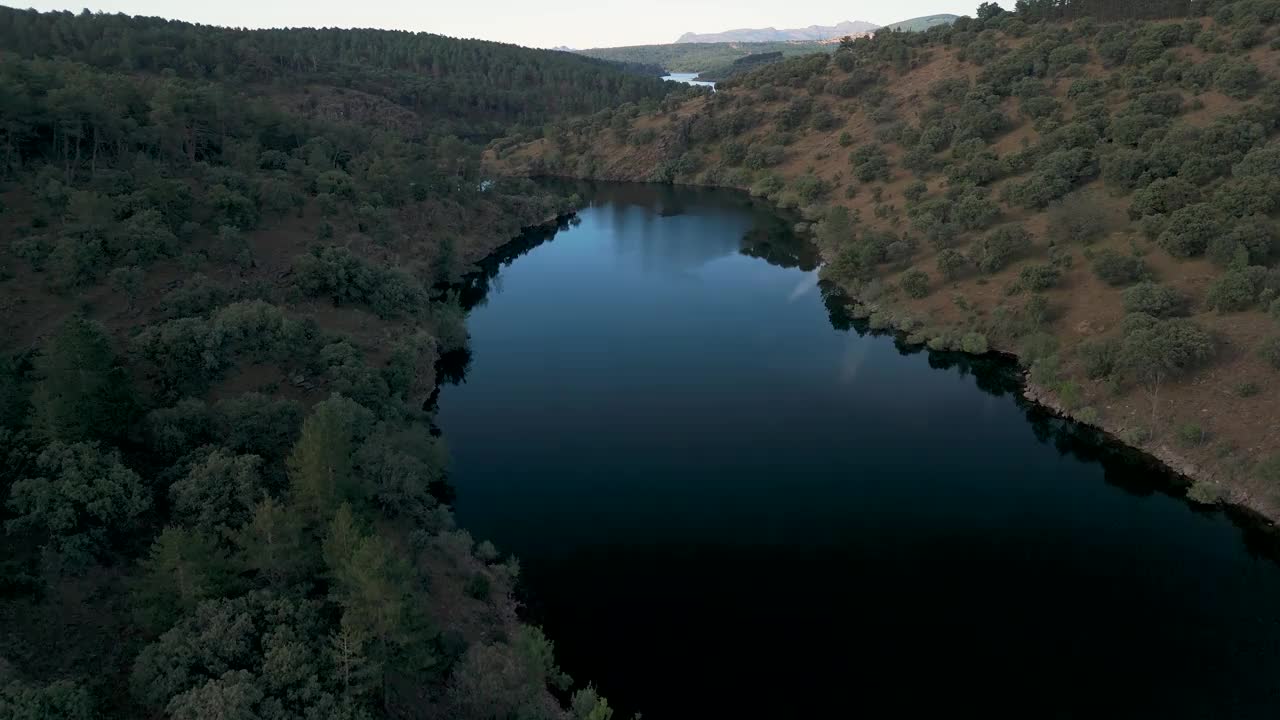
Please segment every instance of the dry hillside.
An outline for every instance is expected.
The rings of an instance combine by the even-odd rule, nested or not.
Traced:
[[[1195,3],[1207,15],[1123,22],[992,11],[923,33],[893,33],[847,43],[836,54],[790,59],[725,84],[718,91],[670,99],[654,114],[627,107],[551,126],[539,138],[513,137],[492,145],[486,160],[501,172],[739,187],[799,212],[826,259],[823,276],[846,287],[874,328],[893,326],[930,347],[1013,352],[1028,368],[1031,393],[1083,421],[1095,424],[1163,459],[1195,480],[1189,495],[1203,503],[1226,500],[1280,518],[1280,382],[1280,253],[1275,218],[1280,206],[1280,81],[1280,2]]]

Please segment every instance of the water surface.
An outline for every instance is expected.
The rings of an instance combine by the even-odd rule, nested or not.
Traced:
[[[789,234],[790,222],[736,194],[637,185],[598,185],[576,224],[529,240],[510,264],[495,265],[470,288],[472,357],[463,382],[442,391],[439,420],[452,451],[460,524],[522,558],[529,615],[548,629],[566,672],[596,684],[621,710],[655,718],[838,717],[948,711],[1028,716],[1274,717],[1280,706],[1280,572],[1224,514],[1194,510],[1151,467],[1020,401],[1004,365],[918,351],[851,329],[840,300],[818,286],[812,249]]]
[[[698,80],[699,73],[672,73],[661,78],[666,81],[678,82],[690,85],[715,88],[716,82]]]

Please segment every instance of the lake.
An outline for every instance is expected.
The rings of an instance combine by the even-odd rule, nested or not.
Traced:
[[[457,516],[462,526],[521,558],[527,617],[546,628],[565,671],[600,688],[623,718],[809,718],[958,711],[1029,717],[1274,717],[1280,705],[1280,575],[1269,542],[1235,525],[1224,512],[1194,508],[1162,471],[1074,424],[1056,419],[1018,397],[1016,375],[1005,361],[923,352],[849,322],[840,295],[818,284],[814,249],[791,234],[791,221],[735,192],[601,183],[580,190],[589,202],[571,225],[527,235],[471,281],[470,364],[439,397],[439,422],[452,453]]]
[[[716,82],[697,80],[699,73],[672,73],[661,78],[666,81],[677,82],[695,86],[703,86],[715,89]]]

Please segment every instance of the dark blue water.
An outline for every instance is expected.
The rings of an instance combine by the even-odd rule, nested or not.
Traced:
[[[1196,510],[1152,467],[1021,401],[1005,363],[918,352],[850,327],[840,300],[818,286],[812,249],[789,233],[789,222],[735,194],[644,186],[600,185],[576,225],[528,241],[524,254],[476,281],[470,322],[472,357],[463,382],[442,392],[439,419],[452,454],[460,524],[522,558],[528,614],[554,638],[565,671],[598,686],[619,708],[651,718],[836,717],[945,711],[1031,717],[1275,717],[1280,710],[1280,573],[1254,540],[1221,513]]]

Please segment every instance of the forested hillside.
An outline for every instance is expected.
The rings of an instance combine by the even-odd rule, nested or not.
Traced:
[[[391,113],[406,110],[443,124],[439,131],[477,135],[496,132],[514,123],[537,125],[554,116],[595,112],[619,103],[658,98],[666,91],[655,79],[620,73],[607,64],[569,53],[531,52],[527,48],[484,41],[463,41],[431,34],[372,30],[299,29],[248,31],[195,25],[183,22],[103,14],[39,13],[0,8],[0,49],[23,58],[61,58],[104,70],[121,72],[170,73],[187,80],[270,86],[280,103],[304,104],[339,117],[347,95],[364,94],[382,99]],[[312,97],[302,92],[312,83],[325,87],[322,97]]]
[[[1276,220],[1280,207],[1280,0],[1149,0],[1121,3],[1090,0],[1020,0],[1015,13],[984,3],[973,17],[918,33],[888,33],[842,43],[837,53],[784,60],[647,114],[630,107],[554,124],[544,139],[514,137],[494,144],[489,160],[509,172],[733,186],[798,211],[825,256],[824,277],[847,288],[874,328],[898,328],[910,342],[982,354],[992,347],[1017,354],[1027,368],[1035,396],[1157,455],[1196,480],[1191,497],[1208,503],[1228,499],[1280,519],[1280,430],[1272,419],[1280,401],[1280,256]]]
[[[478,147],[451,134],[460,127],[475,135],[635,101],[650,106],[676,87],[571,55],[422,35],[367,31],[238,31],[122,16],[44,14],[0,8],[0,490],[0,717],[7,718],[608,718],[607,704],[556,668],[550,641],[516,614],[517,562],[455,526],[447,506],[447,451],[431,427],[438,358],[466,351],[464,311],[448,288],[476,261],[529,226],[568,212],[572,204],[522,181],[487,181],[480,173]]]

